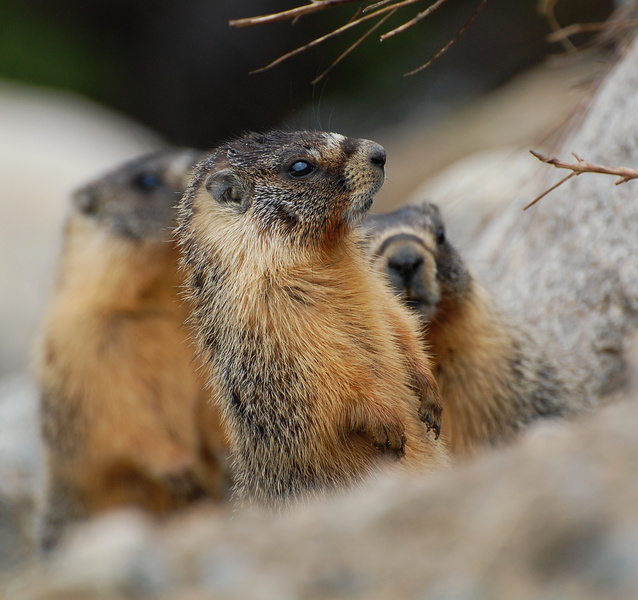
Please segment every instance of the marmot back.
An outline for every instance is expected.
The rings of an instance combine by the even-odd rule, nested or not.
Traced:
[[[546,344],[540,342],[523,323],[501,312],[485,289],[446,237],[444,224],[437,206],[429,203],[404,207],[391,213],[371,216],[364,222],[365,244],[373,267],[388,279],[397,295],[421,317],[423,339],[433,356],[436,377],[445,408],[442,420],[442,435],[456,454],[469,454],[481,447],[494,445],[511,440],[515,434],[537,419],[577,412],[575,391],[570,387],[569,367],[560,364]]]
[[[250,134],[220,148],[197,167],[195,176],[180,205],[179,237],[194,308],[192,325],[230,429],[238,492],[243,497],[273,506],[363,480],[387,456],[404,466],[422,467],[441,465],[447,460],[443,448],[419,417],[437,430],[441,405],[428,360],[416,336],[417,322],[393,296],[385,283],[373,273],[358,247],[356,226],[362,221],[384,179],[385,150],[376,143],[323,132],[275,132],[265,135]]]
[[[178,256],[170,235],[175,224],[175,205],[200,154],[192,150],[174,150],[143,157],[128,163],[74,193],[71,214],[66,223],[63,252],[58,267],[57,280],[37,346],[36,372],[41,392],[40,412],[47,467],[47,478],[41,542],[44,550],[54,545],[68,522],[120,504],[135,504],[159,514],[204,496],[221,498],[228,481],[223,462],[224,442],[219,416],[207,402],[186,330],[182,327],[188,308],[178,297],[182,280],[177,268]]]

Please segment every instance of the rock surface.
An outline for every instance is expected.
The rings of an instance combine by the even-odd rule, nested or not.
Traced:
[[[131,157],[161,147],[161,141],[156,135],[116,113],[72,95],[19,85],[0,81],[0,183],[3,217],[0,221],[0,280],[5,289],[0,298],[0,376],[23,371],[28,363],[30,345],[47,297],[59,251],[61,225],[67,210],[69,193],[88,179]]]
[[[638,459],[638,405],[630,401],[609,406],[594,417],[580,423],[540,426],[508,451],[488,454],[475,462],[419,479],[379,479],[362,489],[321,504],[300,507],[280,517],[237,511],[232,514],[199,508],[156,527],[142,513],[124,512],[107,515],[81,528],[46,570],[13,582],[10,598],[47,600],[60,598],[287,599],[323,600],[345,598],[373,600],[398,599],[475,600],[480,598],[577,600],[635,598],[638,591],[638,480],[633,476]]]
[[[584,174],[572,179],[557,189],[523,215],[521,208],[539,193],[567,175],[566,171],[556,172],[552,167],[538,163],[542,174],[536,194],[519,197],[490,227],[480,249],[489,259],[494,288],[504,301],[521,313],[545,335],[559,341],[567,354],[576,357],[582,368],[581,376],[590,394],[604,396],[616,393],[628,385],[626,351],[638,328],[638,270],[636,260],[638,253],[638,191],[635,180],[615,187],[615,179],[604,175]],[[624,57],[610,72],[593,100],[585,118],[559,151],[560,158],[570,161],[572,151],[589,162],[611,166],[638,166],[638,94],[638,43],[634,42]]]

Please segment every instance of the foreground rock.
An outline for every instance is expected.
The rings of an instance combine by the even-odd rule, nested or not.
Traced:
[[[11,599],[134,598],[304,599],[359,598],[368,600],[504,598],[580,600],[638,598],[638,480],[633,476],[638,459],[638,404],[626,402],[611,406],[582,423],[539,427],[508,452],[493,453],[472,464],[416,480],[380,480],[359,491],[316,506],[301,507],[284,516],[196,510],[157,527],[140,513],[124,512],[107,516],[82,528],[45,571],[13,584]]]

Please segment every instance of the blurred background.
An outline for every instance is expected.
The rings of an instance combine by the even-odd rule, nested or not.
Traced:
[[[448,0],[438,12],[407,32],[380,45],[375,33],[316,85],[310,83],[365,30],[354,30],[258,75],[249,72],[345,22],[356,10],[353,4],[307,17],[294,24],[287,22],[242,29],[228,27],[228,20],[297,7],[295,0],[190,0],[183,2],[152,0],[0,0],[0,186],[4,216],[0,224],[2,295],[0,315],[0,376],[25,371],[29,349],[51,281],[69,192],[91,177],[134,155],[171,143],[206,148],[247,129],[288,128],[321,128],[378,140],[389,149],[388,183],[379,197],[378,210],[406,201],[428,176],[459,158],[485,148],[525,142],[531,136],[544,137],[553,126],[564,100],[559,94],[574,84],[561,69],[511,88],[525,109],[509,110],[501,103],[489,119],[482,103],[487,93],[507,85],[551,54],[566,56],[562,46],[545,41],[550,27],[536,0],[491,0],[464,36],[432,67],[410,78],[402,75],[428,60],[456,34],[475,10],[479,0]],[[614,0],[565,0],[555,3],[555,17],[560,24],[603,21],[614,8]],[[408,11],[384,25],[384,31],[406,19]],[[576,36],[573,41],[582,46],[588,38]],[[588,67],[577,72],[585,79]],[[537,116],[552,113],[550,121]]]
[[[0,0],[0,200],[3,212],[0,229],[0,495],[20,500],[0,514],[0,531],[9,542],[0,547],[0,572],[20,559],[21,535],[15,523],[28,522],[39,463],[36,391],[28,371],[30,349],[52,284],[69,194],[75,188],[129,158],[171,144],[208,148],[244,130],[319,128],[380,141],[388,151],[387,180],[374,205],[377,212],[426,197],[442,204],[454,244],[472,260],[472,241],[494,212],[518,192],[536,165],[526,149],[551,144],[552,137],[587,96],[582,93],[600,66],[599,55],[585,51],[574,56],[563,45],[546,41],[552,27],[541,9],[553,6],[558,25],[604,21],[619,2],[605,0],[490,0],[466,34],[433,66],[410,78],[402,75],[427,61],[457,33],[477,8],[480,0],[448,0],[436,13],[402,35],[380,44],[376,32],[316,85],[310,83],[365,31],[355,30],[257,75],[248,73],[346,22],[357,6],[349,5],[302,19],[240,30],[228,26],[229,19],[253,16],[296,7],[302,0],[57,0]],[[425,0],[385,24],[387,31],[430,3]],[[587,49],[592,35],[576,35],[571,41]]]

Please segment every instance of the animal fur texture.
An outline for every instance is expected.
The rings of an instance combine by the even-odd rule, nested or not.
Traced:
[[[358,229],[384,179],[385,151],[376,143],[323,132],[275,132],[265,135],[249,134],[221,147],[198,165],[194,179],[181,202],[177,235],[183,250],[183,262],[194,307],[192,323],[204,362],[208,364],[210,381],[228,422],[234,454],[234,469],[239,497],[273,507],[358,482],[384,462],[418,468],[445,464],[446,452],[436,439],[441,405],[429,361],[416,335],[417,321],[395,299],[384,281],[373,273],[357,245]]]

